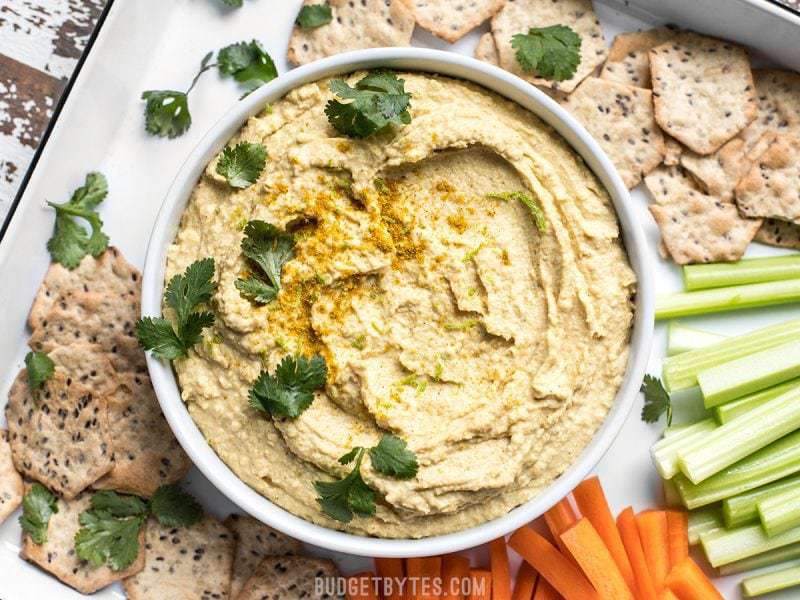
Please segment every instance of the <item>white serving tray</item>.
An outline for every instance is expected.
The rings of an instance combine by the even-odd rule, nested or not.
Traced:
[[[241,89],[230,80],[220,80],[215,70],[205,74],[189,99],[194,123],[185,136],[174,140],[155,139],[144,132],[140,93],[147,89],[184,89],[205,53],[244,39],[259,39],[273,57],[281,74],[289,68],[285,58],[290,29],[302,0],[247,0],[241,10],[227,11],[218,0],[113,0],[108,15],[59,115],[0,244],[0,333],[0,407],[5,404],[9,385],[22,365],[29,333],[24,326],[27,312],[49,262],[45,244],[52,231],[53,212],[45,207],[46,200],[64,202],[89,170],[100,170],[109,178],[110,192],[101,210],[107,232],[129,261],[141,267],[153,221],[175,173],[199,139],[241,95]],[[596,6],[608,42],[618,33],[670,22],[729,38],[755,48],[757,61],[800,70],[800,17],[763,0],[605,0]],[[597,469],[615,512],[631,504],[636,510],[661,505],[660,482],[649,460],[648,448],[658,438],[661,426],[647,426],[639,420],[638,408],[633,411],[614,445]],[[17,557],[20,531],[14,514],[0,528],[0,600],[78,599],[83,597]],[[737,333],[800,316],[797,307],[780,307],[692,319],[694,325],[723,333]],[[632,195],[650,243],[651,260],[660,293],[680,289],[678,270],[657,254],[658,231],[647,209],[647,194],[636,189]],[[236,509],[194,469],[189,477],[189,487],[210,512],[221,518]],[[451,46],[418,29],[413,44],[470,54],[486,25]],[[649,371],[658,374],[664,353],[664,326],[659,324]],[[344,572],[372,566],[363,558],[336,555]],[[717,580],[726,598],[739,598],[736,577]],[[115,585],[93,596],[100,599],[122,598],[121,588]],[[775,254],[781,251],[753,245],[748,256]],[[798,598],[796,590],[775,598]],[[485,552],[476,552],[476,561],[486,561]]]

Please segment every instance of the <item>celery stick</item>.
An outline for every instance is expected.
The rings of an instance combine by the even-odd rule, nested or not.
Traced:
[[[666,319],[774,305],[800,300],[800,279],[785,280],[726,287],[691,292],[660,295],[656,297],[655,319]]]
[[[712,410],[716,419],[719,424],[724,424],[739,416],[746,413],[755,408],[792,389],[800,386],[800,377],[770,388],[744,396],[738,399],[716,407]]]
[[[668,392],[691,388],[697,385],[697,373],[744,356],[800,339],[800,319],[798,319],[762,328],[745,334],[732,337],[710,346],[664,359],[662,380]]]
[[[800,376],[800,340],[791,342],[721,364],[698,373],[697,378],[703,395],[706,408],[710,408],[793,379]]]
[[[745,492],[800,472],[800,430],[784,437],[720,472],[697,485],[693,484],[682,474],[677,474],[673,480],[677,487],[685,506],[690,509],[695,509]]]
[[[800,489],[794,488],[784,490],[757,502],[757,508],[762,527],[768,536],[772,537],[785,532],[800,525]]]
[[[744,597],[755,597],[769,593],[786,589],[800,585],[800,561],[793,561],[780,570],[760,575],[745,578],[741,583]]]
[[[705,442],[709,433],[716,429],[717,425],[714,419],[705,419],[658,441],[651,449],[651,457],[656,468],[663,479],[671,479],[679,472],[678,460],[680,452]]]
[[[701,535],[725,530],[718,506],[713,507],[707,507],[697,510],[689,512],[688,519],[688,536],[690,545],[695,545],[699,543]]]
[[[741,573],[800,559],[800,543],[792,544],[779,548],[748,558],[721,566],[718,570],[720,575],[724,576]]]
[[[795,475],[767,485],[759,487],[739,495],[723,500],[722,508],[725,526],[729,528],[733,528],[759,521],[757,505],[759,501],[790,489],[800,490],[800,475]]]
[[[790,433],[800,428],[800,388],[785,393],[708,433],[699,445],[694,444],[679,451],[678,458],[679,468],[693,483],[697,484],[731,465]]]
[[[800,278],[800,254],[750,259],[741,260],[737,262],[688,265],[683,267],[683,277],[686,290],[691,291],[706,289]]]
[[[677,507],[682,508],[682,500],[674,483],[669,480],[662,480],[662,486],[664,505],[667,507],[673,508]]]
[[[667,350],[667,355],[671,356],[700,348],[706,347],[724,340],[727,336],[700,330],[684,326],[676,322],[670,322],[668,327]]]
[[[800,542],[800,528],[795,528],[772,537],[768,537],[760,525],[750,525],[721,533],[701,535],[701,544],[707,558],[712,566],[716,567],[740,560],[794,543]]]

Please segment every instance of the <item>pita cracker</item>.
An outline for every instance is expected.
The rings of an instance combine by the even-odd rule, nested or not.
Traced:
[[[290,557],[269,557],[262,562],[245,585],[237,600],[261,600],[265,598],[272,600],[321,600],[332,598],[330,594],[319,592],[315,583],[317,579],[339,577],[340,573],[332,561],[325,559],[297,556]]]
[[[450,43],[456,42],[467,33],[494,15],[504,4],[506,0],[465,0],[457,3],[450,0],[406,0],[406,4],[420,27],[429,31],[438,37]]]
[[[263,559],[269,556],[283,556],[299,554],[303,548],[300,542],[273,529],[251,517],[232,514],[224,521],[224,525],[232,532],[236,545],[230,596],[235,599]]]
[[[652,49],[672,39],[680,33],[666,26],[643,31],[622,33],[616,36],[609,51],[607,59],[600,74],[600,78],[626,85],[651,89],[650,65],[648,52]]]
[[[649,52],[656,118],[662,129],[698,154],[706,155],[714,152],[743,129],[755,118],[757,111],[754,86],[747,51],[731,43],[694,34],[683,34],[681,38],[654,48]]]
[[[128,600],[229,600],[229,595],[234,548],[233,536],[228,529],[212,517],[207,516],[197,524],[184,528],[171,528],[161,525],[154,519],[148,520],[145,545],[145,565],[141,571],[123,581],[123,587]]]
[[[736,198],[739,209],[745,216],[775,218],[800,224],[800,135],[784,134],[777,134],[765,152],[758,158],[736,187]]]
[[[305,31],[295,24],[288,48],[288,60],[295,65],[302,65],[324,57],[351,50],[379,47],[406,46],[410,44],[415,23],[414,18],[403,0],[328,0],[332,9],[333,19],[329,24]],[[316,4],[319,0],[305,0],[304,4]]]
[[[11,449],[8,440],[8,432],[4,429],[0,429],[0,525],[20,506],[24,494],[23,483],[21,476],[16,470],[13,463]]]
[[[50,573],[69,586],[84,594],[91,594],[114,582],[130,576],[141,570],[144,565],[144,552],[145,526],[140,533],[139,542],[140,550],[136,560],[128,569],[121,571],[113,571],[106,565],[95,568],[77,557],[74,550],[74,536],[80,528],[79,515],[90,508],[91,493],[83,493],[73,500],[67,501],[61,499],[57,500],[58,512],[52,515],[48,524],[47,541],[41,545],[36,544],[29,536],[23,532],[20,556]]]
[[[504,7],[493,17],[491,25],[500,60],[500,66],[534,84],[570,93],[605,60],[608,51],[600,24],[595,14],[590,0],[509,0]],[[539,78],[522,70],[516,59],[516,53],[511,44],[513,36],[517,34],[527,34],[530,28],[560,25],[570,26],[581,38],[581,61],[574,76],[568,80],[557,82]]]
[[[680,163],[680,159],[684,149],[678,141],[662,132],[665,144],[665,154],[663,164],[667,166],[676,166]]]
[[[564,105],[589,131],[614,163],[628,188],[633,188],[640,182],[643,176],[661,163],[665,152],[663,137],[655,121],[653,113],[652,95],[649,90],[629,86],[602,79],[589,77],[569,97]]]
[[[757,118],[753,120],[741,134],[747,145],[747,152],[752,155],[759,154],[758,145],[766,134],[783,133],[800,133],[800,74],[788,71],[776,70],[754,70],[753,75],[756,88],[758,107]]]
[[[800,249],[800,225],[779,220],[773,219],[764,219],[763,224],[755,236],[754,240],[768,245],[787,248]]]
[[[474,52],[474,57],[485,62],[487,62],[496,66],[499,66],[499,57],[492,33],[485,33],[480,38]]]

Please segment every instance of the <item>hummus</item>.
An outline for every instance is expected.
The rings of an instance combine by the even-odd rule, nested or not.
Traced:
[[[609,196],[589,169],[558,134],[524,109],[475,85],[434,75],[402,74],[411,97],[411,124],[360,141],[339,136],[326,119],[323,106],[331,98],[327,80],[302,86],[248,122],[232,142],[262,142],[270,155],[259,181],[243,191],[229,187],[215,172],[213,160],[195,188],[168,256],[168,278],[200,258],[214,257],[218,287],[211,302],[217,321],[187,358],[174,363],[188,411],[217,454],[245,483],[288,511],[321,525],[381,537],[420,537],[457,531],[497,517],[537,495],[569,466],[602,424],[626,370],[635,286]],[[333,480],[351,471],[336,460],[355,446],[372,447],[386,431],[401,437],[418,458],[420,472],[411,480],[392,479],[373,471],[366,456],[361,475],[377,493],[377,513],[343,524],[326,517],[315,500],[314,480]],[[297,420],[274,420],[248,406],[248,391],[262,368],[271,372],[288,353],[322,354],[329,368],[327,384]],[[242,297],[233,282],[250,271],[240,251],[243,225],[255,218],[295,232],[295,257],[283,267],[282,288],[276,300],[262,307]],[[537,201],[547,220],[546,232],[539,232],[528,208],[521,202],[488,198],[489,194],[523,190]]]

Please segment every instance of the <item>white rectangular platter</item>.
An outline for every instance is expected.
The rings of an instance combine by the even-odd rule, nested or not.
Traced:
[[[205,53],[241,40],[259,39],[284,73],[288,68],[285,57],[291,26],[302,0],[246,0],[243,9],[229,11],[217,0],[115,0],[67,100],[0,245],[0,332],[0,408],[5,404],[9,385],[21,366],[29,333],[24,322],[32,299],[50,260],[44,245],[52,232],[53,214],[45,201],[64,201],[88,171],[99,170],[107,176],[111,190],[101,210],[107,232],[129,261],[142,267],[149,235],[161,202],[182,162],[202,136],[237,100],[242,92],[231,80],[221,80],[214,71],[206,74],[190,97],[193,126],[183,137],[171,141],[150,137],[143,130],[141,91],[186,86]],[[596,7],[608,42],[618,33],[670,22],[737,41],[756,49],[756,61],[800,70],[800,18],[763,0],[626,0],[622,3],[598,2]],[[617,441],[597,469],[615,511],[632,504],[636,510],[660,504],[660,485],[647,453],[661,427],[642,424],[637,409],[633,411]],[[74,599],[83,597],[17,557],[20,533],[15,514],[0,529],[0,600]],[[735,333],[800,316],[799,307],[783,307],[693,319],[696,326],[723,333]],[[632,195],[650,243],[650,261],[656,273],[659,293],[680,289],[678,270],[657,256],[658,231],[648,211],[646,194],[638,188]],[[210,512],[221,518],[236,509],[196,471],[191,471],[189,487]],[[418,29],[412,43],[471,55],[483,27],[451,46]],[[664,353],[664,327],[659,324],[649,370],[658,374]],[[338,555],[339,566],[346,572],[370,565],[364,559]],[[717,580],[727,599],[739,597],[736,579]],[[94,595],[100,599],[123,598],[120,587],[114,586]],[[774,254],[780,251],[753,245],[748,255]],[[797,599],[799,591],[776,597]]]

